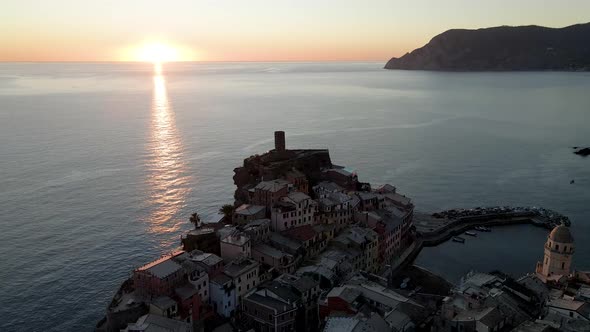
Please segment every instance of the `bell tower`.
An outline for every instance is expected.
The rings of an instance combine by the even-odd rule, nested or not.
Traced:
[[[572,257],[574,253],[574,240],[568,227],[561,225],[554,228],[549,235],[544,248],[544,258],[543,262],[538,262],[536,270],[537,273],[546,278],[556,275],[564,276],[568,276],[570,273]]]

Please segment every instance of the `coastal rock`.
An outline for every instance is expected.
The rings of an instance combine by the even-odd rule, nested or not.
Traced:
[[[587,148],[582,148],[575,151],[574,152],[575,154],[586,157],[586,156],[590,155],[590,147],[585,147]]]
[[[590,70],[590,45],[587,40],[590,33],[590,23],[574,25],[558,29],[536,26],[525,26],[513,27],[505,26],[473,30],[461,29],[452,29],[436,36],[427,44],[399,58],[393,58],[387,62],[384,69],[427,70],[463,71],[509,71],[548,70],[585,71]]]

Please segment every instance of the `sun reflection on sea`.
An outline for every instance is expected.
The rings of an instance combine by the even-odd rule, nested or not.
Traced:
[[[183,145],[176,127],[175,116],[168,98],[165,78],[162,72],[161,64],[157,63],[154,68],[153,85],[153,95],[151,115],[151,137],[149,141],[147,163],[149,175],[148,182],[150,189],[150,203],[152,211],[148,218],[150,232],[158,233],[168,233],[176,231],[180,228],[182,216],[177,215],[186,204],[185,200],[190,190],[190,177],[183,156]]]

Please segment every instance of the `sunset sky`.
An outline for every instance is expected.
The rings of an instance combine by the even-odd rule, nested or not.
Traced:
[[[558,27],[590,21],[590,0],[541,1],[537,0],[431,0],[371,0],[360,1],[345,0],[335,1],[307,0],[289,1],[167,0],[114,0],[92,1],[70,0],[3,0],[0,9],[0,61],[132,61],[145,60],[146,45],[163,45],[173,60],[222,61],[269,61],[386,60],[393,56],[399,56],[425,44],[435,35],[451,28],[475,28],[502,25],[526,25],[533,24]]]

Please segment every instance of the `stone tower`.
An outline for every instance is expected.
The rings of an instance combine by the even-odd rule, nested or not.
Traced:
[[[283,131],[276,131],[274,132],[275,146],[275,150],[278,152],[284,152],[286,148],[285,137],[285,132]]]
[[[561,225],[554,228],[549,235],[544,248],[544,261],[537,263],[536,272],[546,278],[559,275],[564,276],[568,276],[570,272],[572,257],[574,253],[574,240],[568,227]]]

